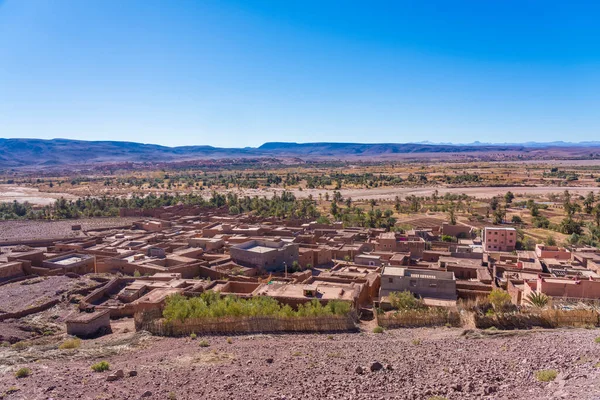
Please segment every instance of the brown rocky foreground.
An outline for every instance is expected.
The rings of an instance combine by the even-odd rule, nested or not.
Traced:
[[[368,332],[326,335],[261,335],[232,337],[160,338],[130,331],[131,321],[118,321],[112,335],[97,339],[84,341],[78,349],[59,350],[62,338],[46,338],[25,349],[4,348],[0,349],[0,393],[7,399],[433,399],[600,399],[600,387],[597,383],[600,376],[600,344],[594,342],[600,331],[582,329],[502,332],[498,331],[474,331],[450,328],[390,330],[380,335]],[[539,382],[535,371],[554,369],[558,374],[553,382]],[[101,360],[110,362],[110,371],[98,373],[92,371],[89,366]],[[32,375],[19,379],[15,378],[15,370],[28,366]]]

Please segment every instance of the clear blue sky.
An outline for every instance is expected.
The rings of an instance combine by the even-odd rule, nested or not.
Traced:
[[[257,146],[267,141],[408,142],[415,141],[458,142],[586,141],[600,138],[600,2],[503,0],[443,1],[376,1],[276,0],[272,1],[100,0],[0,0],[0,137],[72,138],[94,140],[124,140],[171,145],[204,144],[220,146]]]

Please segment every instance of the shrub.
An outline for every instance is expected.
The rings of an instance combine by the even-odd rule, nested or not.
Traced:
[[[232,344],[233,342],[232,338],[230,337],[229,336],[226,340],[226,341],[228,344]]]
[[[104,361],[101,361],[97,363],[92,365],[91,368],[94,372],[103,372],[109,370],[110,366],[108,362]]]
[[[31,374],[31,370],[28,368],[24,367],[19,369],[18,369],[15,374],[15,377],[21,379],[19,378],[24,378],[30,376]]]
[[[15,343],[11,346],[11,347],[16,350],[23,350],[29,347],[30,345],[31,344],[25,341],[20,341]]]
[[[558,374],[559,373],[555,370],[552,369],[548,370],[540,370],[535,372],[535,376],[538,381],[543,382],[547,382],[554,381]]]
[[[379,334],[384,332],[384,330],[381,326],[377,326],[373,329],[373,333]]]
[[[533,292],[529,294],[527,298],[527,302],[533,306],[540,308],[541,308],[545,307],[548,303],[549,302],[549,298],[546,294],[535,292]]]
[[[209,341],[203,340],[202,339],[199,343],[199,346],[202,347],[208,347],[210,346],[208,342]]]
[[[191,340],[195,340],[197,337],[198,336],[194,333],[192,333],[191,332],[190,337]]]
[[[416,338],[411,341],[413,345],[421,345],[422,341],[420,338]]]
[[[488,296],[488,301],[493,305],[494,309],[499,310],[503,309],[511,303],[511,298],[509,293],[501,289],[493,289]]]
[[[596,337],[594,340],[595,343],[600,343],[600,337]]]
[[[199,297],[187,298],[181,295],[173,295],[167,299],[163,315],[168,321],[179,320],[183,322],[190,318],[247,317],[256,316],[293,317],[312,317],[334,315],[347,315],[351,310],[351,305],[347,302],[334,300],[323,306],[316,298],[308,303],[299,305],[296,311],[288,305],[283,305],[273,298],[262,296],[245,299],[229,296],[221,297],[218,293],[211,291],[203,292]]]
[[[388,297],[391,305],[394,309],[403,310],[415,310],[422,309],[426,307],[423,303],[421,299],[417,299],[410,291],[407,290],[402,292],[394,292],[390,293]]]
[[[67,349],[75,349],[79,348],[81,344],[81,340],[77,338],[71,338],[73,339],[69,339],[62,343],[58,348],[62,350]]]

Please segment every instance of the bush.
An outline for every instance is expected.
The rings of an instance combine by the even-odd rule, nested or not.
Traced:
[[[67,349],[75,349],[79,348],[81,344],[81,340],[77,338],[73,338],[65,341],[58,348],[62,350]]]
[[[421,300],[416,298],[410,291],[404,291],[402,292],[394,292],[390,293],[388,297],[391,305],[394,309],[403,310],[417,310],[422,309],[426,307]]]
[[[493,306],[495,310],[501,310],[511,304],[511,297],[509,293],[501,289],[493,289],[488,296],[488,300]]]
[[[197,337],[198,336],[194,333],[192,333],[191,332],[190,337],[191,340],[195,340]]]
[[[95,372],[103,372],[109,370],[110,366],[108,362],[104,361],[101,361],[91,366],[91,369]]]
[[[379,334],[384,332],[384,330],[381,326],[377,326],[373,329],[373,333]]]
[[[533,306],[540,308],[541,308],[545,307],[548,303],[549,302],[549,298],[546,294],[535,292],[533,292],[529,294],[527,298],[527,302]]]
[[[210,346],[208,342],[209,341],[203,340],[202,339],[199,343],[199,346],[202,347],[208,347]]]
[[[226,340],[226,341],[228,344],[232,344],[233,342],[231,337],[228,337]]]
[[[596,337],[594,340],[595,343],[600,343],[600,337]]]
[[[199,297],[187,298],[181,295],[173,295],[168,298],[162,315],[169,321],[178,320],[183,322],[190,318],[246,317],[259,316],[292,317],[312,317],[334,315],[347,315],[352,310],[349,302],[334,300],[323,306],[318,300],[314,299],[308,303],[299,305],[296,311],[288,305],[283,305],[271,297],[262,296],[245,299],[229,296],[221,297],[219,293],[208,291],[203,293]]]
[[[15,374],[15,377],[20,379],[23,378],[27,377],[31,375],[31,370],[28,368],[25,367],[18,369]]]
[[[540,370],[535,372],[535,376],[538,381],[543,382],[547,382],[554,381],[558,374],[559,373],[555,370],[552,369],[548,370]]]
[[[15,343],[11,346],[11,347],[16,350],[23,350],[29,347],[30,345],[30,343],[25,341],[20,341]]]

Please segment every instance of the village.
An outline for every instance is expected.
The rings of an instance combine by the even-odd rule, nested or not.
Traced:
[[[541,298],[545,304],[553,300],[556,304],[586,301],[592,302],[600,299],[600,250],[590,246],[564,248],[537,243],[534,250],[517,250],[517,231],[513,227],[488,226],[478,230],[466,224],[452,224],[445,222],[438,226],[401,232],[375,228],[344,228],[341,223],[325,223],[280,220],[246,215],[233,216],[218,210],[201,210],[197,207],[180,205],[148,210],[122,209],[123,216],[139,213],[140,218],[130,226],[89,231],[79,238],[59,241],[49,239],[3,247],[0,257],[0,278],[4,287],[23,285],[28,281],[64,276],[74,278],[90,276],[103,284],[78,300],[78,311],[66,319],[66,331],[80,337],[94,336],[102,331],[110,332],[110,320],[163,310],[167,298],[177,294],[191,298],[207,291],[240,298],[269,297],[281,304],[293,307],[316,300],[324,305],[334,300],[348,303],[358,319],[369,320],[394,308],[392,299],[395,293],[409,292],[425,306],[455,310],[458,304],[484,302],[494,293],[503,292],[514,306],[532,306],[532,299]],[[2,309],[0,317],[3,321],[39,312],[54,305],[56,300],[52,299],[46,303],[23,309]]]
[[[192,362],[206,378],[214,366],[220,371],[246,370],[250,365],[235,366],[237,357],[265,357],[247,379],[258,379],[273,362],[299,363],[310,371],[315,361],[301,356],[303,345],[337,348],[323,352],[324,366],[337,359],[350,360],[352,335],[372,335],[356,353],[372,361],[343,366],[342,374],[373,380],[388,379],[376,374],[403,374],[413,364],[380,352],[385,343],[408,347],[407,352],[418,351],[424,343],[444,343],[448,357],[461,347],[458,337],[476,343],[509,346],[513,338],[500,336],[502,331],[516,329],[557,331],[556,341],[565,340],[561,327],[595,328],[600,318],[596,307],[600,298],[600,249],[584,245],[562,246],[537,243],[532,250],[519,249],[517,228],[505,225],[471,226],[465,222],[429,220],[429,226],[404,230],[345,226],[340,222],[266,218],[251,213],[233,215],[226,209],[181,204],[150,209],[120,209],[122,224],[85,230],[72,220],[73,238],[21,239],[0,246],[0,338],[5,350],[0,349],[0,364],[17,385],[9,386],[3,396],[61,395],[65,398],[88,397],[67,387],[43,386],[47,373],[30,363],[34,360],[61,370],[68,367],[54,363],[67,356],[90,378],[96,391],[101,387],[113,396],[127,396],[135,391],[144,398],[195,398],[199,395],[222,399],[232,392],[190,386],[180,380],[194,371],[163,376],[164,387],[143,391],[139,379],[154,381],[161,363],[153,355],[149,364],[133,361],[140,352],[155,352],[166,339],[177,354],[201,351]],[[451,374],[438,383],[402,385],[395,380],[389,386],[413,399],[493,397],[503,389],[487,380],[477,384],[456,383]],[[554,359],[544,360],[532,354],[529,375],[514,375],[515,386],[534,381],[531,391],[556,390],[543,382],[564,381],[564,366]],[[293,332],[291,361],[280,360],[288,339],[261,339],[261,336]],[[34,392],[21,387],[28,379],[37,382]],[[594,349],[589,363],[576,363],[577,368],[592,368]],[[278,348],[271,357],[262,355],[271,345]],[[478,376],[466,363],[464,367],[466,376]],[[187,387],[187,395],[182,396],[177,386]],[[430,369],[443,361],[429,360]],[[71,379],[65,370],[59,380]],[[513,361],[498,358],[499,365]],[[475,352],[456,357],[473,357]],[[247,390],[241,381],[238,390]],[[528,336],[518,340],[536,340]],[[257,344],[264,340],[276,343]]]

